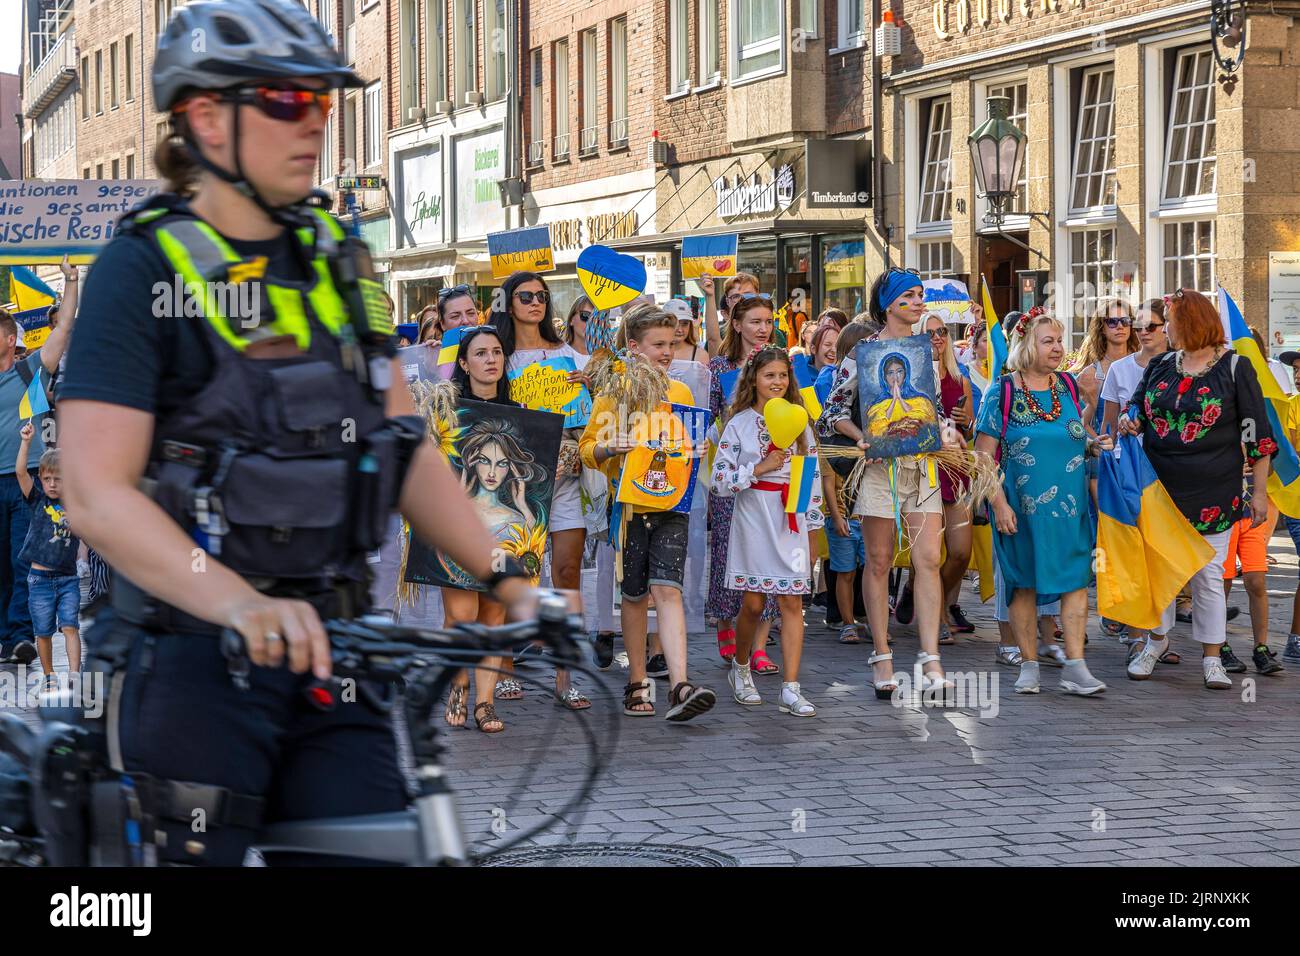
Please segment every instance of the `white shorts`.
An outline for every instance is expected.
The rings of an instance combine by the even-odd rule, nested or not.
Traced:
[[[577,529],[586,529],[586,523],[582,511],[580,482],[577,475],[568,475],[556,483],[553,493],[548,531],[555,532]]]
[[[899,514],[920,513],[942,513],[943,507],[941,487],[938,481],[931,487],[924,467],[912,460],[896,466],[896,487],[892,492],[889,483],[889,468],[887,464],[872,465],[866,468],[854,504],[853,517],[873,517],[894,519],[896,492]]]

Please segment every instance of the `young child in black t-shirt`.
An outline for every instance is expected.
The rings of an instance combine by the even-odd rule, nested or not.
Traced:
[[[80,595],[77,561],[80,541],[69,529],[61,500],[61,485],[58,449],[44,451],[38,466],[39,483],[33,481],[26,467],[29,444],[34,432],[33,424],[29,421],[22,426],[15,475],[31,510],[28,532],[19,559],[30,564],[28,583],[29,609],[45,679],[45,690],[57,690],[57,680],[53,672],[52,637],[57,627],[63,633],[71,673],[80,671],[79,609]]]

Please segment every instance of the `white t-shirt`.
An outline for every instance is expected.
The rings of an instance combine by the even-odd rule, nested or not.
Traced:
[[[1115,361],[1111,365],[1102,386],[1100,395],[1102,400],[1115,402],[1121,411],[1131,398],[1145,371],[1145,367],[1137,364],[1137,353],[1133,353]]]
[[[1284,395],[1292,395],[1296,394],[1294,371],[1288,366],[1276,359],[1269,359],[1268,364]]]

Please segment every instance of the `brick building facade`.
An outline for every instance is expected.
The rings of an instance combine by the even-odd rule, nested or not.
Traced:
[[[926,275],[988,280],[998,310],[1021,306],[1021,294],[1040,280],[1059,316],[1070,319],[1073,344],[1079,343],[1088,316],[1100,297],[1148,298],[1184,286],[1212,292],[1220,282],[1261,329],[1269,325],[1269,252],[1300,252],[1295,218],[1300,202],[1300,110],[1296,110],[1300,59],[1299,3],[1279,2],[1249,14],[1244,63],[1234,90],[1218,83],[1206,4],[1115,0],[921,0],[891,4],[902,27],[903,54],[890,59],[883,85],[881,198],[890,239],[868,232],[868,274],[890,261],[918,268]],[[985,202],[977,194],[966,137],[985,120],[990,96],[1008,96],[1013,120],[1029,136],[1022,190],[1013,211],[1045,216],[1009,216],[1001,234],[984,222]],[[1300,345],[1300,315],[1286,341]]]

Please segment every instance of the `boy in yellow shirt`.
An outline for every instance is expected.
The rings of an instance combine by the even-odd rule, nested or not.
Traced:
[[[659,633],[672,687],[666,719],[683,722],[710,710],[717,700],[713,690],[687,681],[687,637],[682,593],[688,534],[688,515],[635,505],[629,508],[620,542],[623,639],[629,660],[630,680],[624,691],[624,713],[628,716],[651,716],[655,713],[652,683],[646,679],[646,651],[649,595],[654,596]],[[610,482],[612,501],[625,455],[638,446],[622,418],[628,414],[610,395],[598,396],[578,446],[584,466],[602,471]],[[648,361],[666,373],[673,359],[676,320],[653,305],[641,305],[622,317],[631,361]],[[654,415],[672,415],[667,403],[692,405],[692,397],[686,385],[672,380]]]

